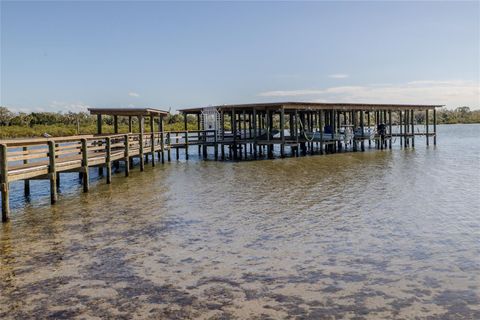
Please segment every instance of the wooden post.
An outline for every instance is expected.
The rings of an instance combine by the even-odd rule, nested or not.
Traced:
[[[225,155],[224,144],[223,144],[225,136],[225,124],[224,111],[222,110],[220,111],[221,129],[222,133],[221,134],[221,140],[220,144],[221,152],[221,160],[225,160]]]
[[[129,133],[132,133],[132,116],[128,116],[128,127]]]
[[[408,115],[408,111],[405,111],[404,114],[404,145],[405,149],[409,144],[408,133],[408,121],[409,117]]]
[[[355,133],[355,129],[357,128],[357,111],[352,111],[353,117],[352,116],[353,122],[353,130]],[[357,140],[354,135],[353,140],[353,151],[356,152],[358,147],[357,146]]]
[[[101,114],[97,114],[97,134],[102,134],[102,116]]]
[[[335,111],[336,121],[336,133],[337,137],[339,132],[340,132],[341,124],[341,113],[339,111]],[[341,140],[339,139],[336,144],[338,144],[337,145],[339,152],[342,148]],[[312,144],[313,146],[313,143]]]
[[[285,107],[283,106],[281,107],[280,122],[280,128],[281,144],[280,149],[281,157],[285,157],[285,132],[284,134],[285,128]]]
[[[237,145],[236,143],[237,139],[236,130],[236,119],[235,110],[236,109],[232,108],[231,115],[232,126],[233,142],[233,159],[236,160],[237,160]]]
[[[323,122],[324,116],[324,112],[325,111],[321,110],[319,115],[320,137],[320,154],[323,154],[324,152],[323,146],[324,148],[323,142],[323,138],[324,128],[323,130],[324,124],[324,120]]]
[[[188,124],[187,119],[188,115],[186,112],[184,115],[184,120],[185,140],[185,157],[187,161],[189,159],[188,152]],[[177,147],[177,155],[179,149]],[[178,155],[177,158],[178,160]]]
[[[384,125],[385,133],[383,144],[383,146],[386,150],[387,146],[387,142],[386,135],[387,129],[386,131],[387,127],[387,111],[385,110],[383,110],[382,123]]]
[[[370,129],[371,124],[370,121],[370,111],[367,111],[367,125],[369,131]],[[370,133],[368,136],[368,147],[370,148],[372,145],[372,141]]]
[[[189,140],[188,131],[187,129],[185,132],[185,157],[187,161],[189,158],[188,150],[189,148],[189,143],[188,138]]]
[[[436,145],[437,135],[436,124],[437,126],[436,114],[436,110],[434,107],[433,112],[433,128],[434,138],[433,142],[434,140],[434,145]]]
[[[111,167],[111,139],[110,137],[106,137],[106,155],[105,162],[107,174],[106,175],[106,183],[109,184],[111,183],[111,174],[112,176]]]
[[[114,133],[117,134],[118,134],[119,130],[118,125],[118,115],[114,115]]]
[[[429,143],[429,111],[430,110],[426,109],[425,114],[425,120],[426,136],[426,144],[428,147]]]
[[[49,174],[48,174],[50,182],[50,186],[51,204],[55,204],[57,200],[57,196],[56,177],[57,177],[56,172],[56,168],[55,145],[54,141],[50,140],[49,142],[48,140],[49,158],[49,166],[48,168]]]
[[[360,111],[360,118],[361,136],[362,136],[361,141],[361,151],[365,151],[364,138],[365,131],[364,128],[364,111]]]
[[[89,180],[88,159],[88,147],[87,140],[84,138],[81,139],[82,153],[82,166],[83,180],[82,178],[83,186],[83,192],[88,192],[89,188]]]
[[[139,126],[139,149],[140,171],[144,171],[144,126],[144,120],[143,116],[138,116]]]
[[[0,148],[0,184],[2,204],[2,222],[7,222],[9,219],[9,193],[8,170],[7,147],[7,145],[1,143]]]
[[[250,141],[249,146],[250,150],[250,155],[254,154],[253,153],[253,144],[251,143],[252,137],[253,136],[252,133],[252,115],[250,112],[248,115],[248,124],[249,122],[248,133],[249,131],[248,137]]]
[[[30,181],[29,179],[25,179],[24,182],[24,195],[25,197],[29,197],[30,195]],[[28,149],[25,145],[22,149],[23,150],[26,155],[28,150]],[[24,159],[23,162],[24,164],[28,164],[28,160],[26,159]]]
[[[410,113],[411,113],[411,127],[412,137],[411,139],[412,147],[415,147],[415,139],[414,122],[415,118],[414,117],[414,110],[412,109]]]
[[[170,132],[167,132],[167,142],[168,146],[167,153],[167,159],[169,163],[171,160],[171,136]]]
[[[267,139],[269,142],[269,143],[267,146],[267,154],[268,158],[273,158],[273,144],[270,144],[270,140],[272,140],[273,139],[273,135],[272,138],[272,139],[270,137],[272,133],[273,129],[273,112],[271,111],[267,111],[267,127],[268,125],[267,134]]]
[[[253,120],[252,124],[253,130],[253,151],[254,159],[257,159],[257,115],[256,110],[257,109],[253,108]]]
[[[118,119],[118,115],[114,115],[114,133],[117,134],[119,133]],[[117,170],[119,169],[119,163],[118,161],[114,161],[114,165],[116,171]]]
[[[243,142],[244,150],[244,158],[247,159],[247,145],[246,141],[247,137],[246,131],[247,133],[246,113],[244,109],[242,113],[243,131],[243,139],[242,139],[244,143]]]
[[[389,149],[392,149],[392,111],[390,110],[388,111],[389,125],[389,133],[390,137],[389,142]]]
[[[151,114],[149,120],[150,124],[150,137],[151,149],[150,147],[152,167],[156,166],[155,165],[155,146],[154,121],[154,116],[152,115]]]
[[[198,113],[197,116],[197,133],[198,153],[200,156],[201,152],[201,143],[200,145],[201,139],[201,132],[200,134],[201,126],[201,113]]]
[[[165,147],[164,142],[165,137],[164,130],[164,118],[162,114],[159,119],[159,123],[160,139],[160,143],[161,149],[160,147],[159,155],[161,159],[161,163],[163,164],[165,163],[164,148]]]
[[[397,112],[399,113],[399,124],[398,122],[399,128],[400,144],[401,148],[403,145],[403,127],[402,120],[403,122],[402,115],[402,111]]]
[[[129,147],[130,149],[129,134],[125,134],[124,137],[124,149],[125,167],[125,176],[129,177],[130,168],[129,164],[130,162]]]
[[[101,114],[97,114],[97,134],[102,134],[102,116]],[[102,167],[98,167],[98,174],[99,176],[103,175],[103,169]]]
[[[296,144],[295,151],[297,158],[299,155],[299,124],[298,126],[299,120],[299,114],[297,109],[295,109],[294,120],[295,134],[295,138]]]

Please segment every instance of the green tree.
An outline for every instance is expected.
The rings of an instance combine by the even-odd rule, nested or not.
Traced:
[[[14,116],[14,115],[8,108],[1,106],[0,107],[0,124],[1,126],[5,126],[9,125],[11,120]]]

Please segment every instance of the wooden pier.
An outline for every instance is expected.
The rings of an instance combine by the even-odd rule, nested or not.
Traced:
[[[195,108],[179,110],[185,115],[185,131],[164,131],[164,119],[168,112],[156,109],[89,109],[91,113],[97,115],[97,134],[65,137],[10,140],[0,140],[0,182],[2,206],[2,222],[9,219],[9,183],[23,179],[25,196],[30,194],[30,180],[45,179],[50,181],[50,196],[52,205],[58,200],[57,189],[62,173],[76,172],[80,174],[84,192],[89,192],[89,168],[97,167],[100,175],[104,176],[107,183],[111,183],[112,168],[119,168],[122,162],[127,177],[137,157],[141,172],[148,161],[153,166],[171,161],[171,151],[175,150],[176,160],[180,155],[179,150],[183,148],[185,160],[189,160],[189,154],[194,150],[205,159],[210,154],[214,160],[232,160],[272,158],[277,154],[281,157],[285,157],[289,148],[292,156],[353,151],[364,151],[366,146],[389,150],[397,139],[402,147],[415,147],[416,136],[425,136],[426,145],[430,145],[430,138],[436,145],[436,109],[438,105],[338,104],[285,102],[281,103],[226,105],[204,108]],[[102,134],[102,115],[113,116],[114,134]],[[415,114],[423,113],[425,118],[425,131],[415,132]],[[119,133],[118,117],[128,117],[128,133]],[[187,130],[187,116],[196,115],[197,130]],[[133,116],[138,119],[138,133],[132,133]],[[149,132],[145,132],[145,119],[149,120]],[[432,124],[430,120],[429,111],[432,111]]]

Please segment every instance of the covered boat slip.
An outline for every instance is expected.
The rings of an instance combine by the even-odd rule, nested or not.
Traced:
[[[286,102],[282,103],[227,105],[201,108],[183,109],[185,131],[164,131],[164,120],[168,112],[152,108],[106,109],[90,108],[90,113],[97,116],[97,134],[59,137],[5,140],[0,140],[0,184],[2,204],[2,221],[7,221],[9,213],[9,183],[23,179],[25,197],[30,196],[30,179],[49,179],[51,204],[57,201],[61,173],[78,172],[84,193],[89,191],[89,174],[92,167],[96,167],[100,176],[105,178],[107,184],[112,182],[112,171],[120,172],[121,166],[127,176],[136,163],[142,172],[147,162],[154,166],[159,162],[171,161],[173,151],[177,160],[183,155],[187,161],[192,151],[198,148],[197,153],[207,159],[209,155],[214,159],[231,160],[270,158],[277,154],[284,158],[289,150],[293,156],[364,150],[366,143],[379,149],[388,148],[398,139],[402,147],[415,146],[415,136],[424,135],[428,146],[431,137],[436,145],[436,117],[435,108],[440,105],[335,104]],[[113,134],[103,134],[103,115],[112,117]],[[192,115],[196,116],[197,130],[186,130]],[[128,132],[120,132],[119,121],[127,119]],[[425,130],[415,132],[414,124],[422,120]],[[138,128],[134,130],[134,120]]]
[[[199,129],[212,129],[216,131],[222,159],[230,158],[235,160],[248,158],[249,153],[255,159],[266,154],[269,158],[273,157],[275,148],[278,146],[280,157],[286,156],[286,147],[289,147],[293,155],[337,152],[343,150],[364,151],[366,143],[380,149],[391,148],[397,136],[402,146],[415,146],[415,136],[422,135],[426,137],[426,144],[430,144],[430,137],[434,137],[432,143],[436,144],[436,108],[443,105],[370,104],[332,103],[293,102],[281,102],[279,103],[265,103],[222,105],[203,108],[192,108],[179,110],[186,116],[196,115]],[[424,131],[415,130],[415,124],[419,122],[416,118],[424,120]],[[430,132],[430,118],[434,131]],[[224,152],[227,146],[228,155]]]

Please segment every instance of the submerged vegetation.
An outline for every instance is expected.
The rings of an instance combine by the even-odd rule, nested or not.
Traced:
[[[68,112],[64,113],[60,112],[39,112],[25,113],[21,112],[15,113],[4,107],[0,107],[0,139],[26,137],[38,137],[45,133],[54,136],[59,136],[81,134],[95,134],[97,129],[96,124],[96,117],[86,112]],[[472,110],[468,107],[460,107],[453,110],[444,108],[437,110],[437,124],[443,124],[472,123],[480,123],[480,110]],[[184,117],[180,114],[169,114],[165,120],[165,130],[169,131],[184,130]],[[104,116],[103,121],[103,133],[113,133],[113,117]],[[119,128],[120,132],[128,132],[128,119],[124,117],[119,117]],[[187,118],[188,129],[193,130],[197,129],[197,123],[194,115]],[[425,113],[417,112],[415,117],[417,123],[421,124],[425,123]],[[137,133],[138,129],[137,118],[133,118],[133,131]],[[396,121],[395,115],[392,121]]]

